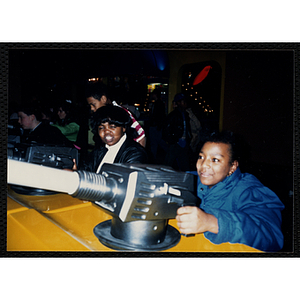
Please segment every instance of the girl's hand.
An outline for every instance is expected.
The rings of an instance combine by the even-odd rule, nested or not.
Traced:
[[[186,234],[201,233],[208,231],[215,233],[218,233],[218,221],[216,217],[210,214],[206,213],[198,207],[192,206],[186,206],[180,207],[177,211],[177,217],[176,215],[177,224],[182,234]]]

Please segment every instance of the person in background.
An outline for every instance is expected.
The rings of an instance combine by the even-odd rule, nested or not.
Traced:
[[[164,164],[174,168],[182,171],[186,171],[190,170],[189,152],[190,146],[191,135],[190,124],[190,119],[188,113],[186,112],[187,104],[184,94],[180,93],[175,95],[174,100],[176,106],[174,110],[168,114],[165,126],[164,127],[162,135],[163,138],[167,143],[169,147],[165,157]]]
[[[41,107],[42,118],[42,122],[52,125],[53,125],[55,117],[54,116],[54,110],[53,108],[46,105],[45,105]]]
[[[200,207],[185,206],[178,209],[176,219],[181,233],[186,234],[193,234],[204,233],[204,236],[214,244],[228,243],[237,243],[244,244],[263,251],[279,251],[283,246],[283,235],[281,231],[281,210],[285,207],[275,193],[263,185],[257,178],[250,174],[246,173],[241,173],[239,165],[238,144],[234,136],[231,132],[225,132],[219,133],[215,132],[206,140],[199,154],[199,158],[197,162],[197,172],[192,172],[198,175],[197,194],[201,201]]]
[[[7,135],[8,133],[7,138],[8,147],[13,147],[14,144],[19,143],[20,143],[20,138],[23,132],[23,130],[20,125],[18,121],[19,120],[18,113],[14,110],[10,112],[10,114],[8,120],[7,129],[8,127]]]
[[[191,106],[190,108],[189,106],[186,110],[189,115],[190,121],[191,134],[192,136],[190,143],[191,150],[195,153],[197,149],[197,147],[200,141],[200,132],[202,127],[200,122],[192,110]]]
[[[57,113],[58,117],[58,121],[51,125],[58,128],[66,137],[66,138],[75,143],[77,139],[78,134],[80,127],[73,119],[72,113],[73,109],[71,100],[64,100],[59,106]]]
[[[121,106],[130,112],[136,120],[140,120],[139,119],[141,115],[140,112],[136,106],[135,105],[135,99],[134,94],[130,91],[128,81],[125,80],[127,79],[128,80],[128,77],[126,77],[124,79],[124,91],[122,95],[122,99]]]
[[[94,84],[90,84],[87,88],[86,95],[86,99],[90,107],[92,113],[96,112],[99,108],[107,105],[110,104],[121,107],[121,106],[116,103],[115,101],[111,102],[108,96],[107,90],[105,86],[103,84],[101,85],[93,83]],[[134,139],[135,141],[139,143],[143,146],[145,147],[146,143],[145,131],[144,130],[141,126],[135,119],[133,115],[126,109],[122,108],[123,109],[129,114],[132,121],[132,125],[131,126],[136,130],[137,134],[137,135]],[[95,140],[96,145],[97,144],[97,140]]]
[[[168,147],[167,143],[163,140],[162,135],[163,128],[166,120],[166,108],[164,103],[161,98],[161,89],[155,89],[150,95],[150,101],[153,102],[150,113],[149,118],[149,138],[150,150],[152,157],[153,163],[158,164],[162,164],[164,160],[166,152],[168,151]]]
[[[201,131],[202,127],[200,122],[194,113],[191,107],[188,107],[186,110],[189,116],[190,120],[191,137],[190,146],[190,164],[191,170],[195,168],[194,167],[198,158],[199,149],[200,145],[201,137]]]
[[[98,134],[103,144],[98,145],[90,154],[88,158],[80,169],[98,173],[104,163],[148,163],[148,158],[146,150],[140,144],[133,140],[132,136],[135,132],[131,127],[132,120],[126,111],[118,106],[108,105],[100,108],[94,113],[92,125],[94,134]],[[78,169],[75,164],[73,170]]]
[[[73,147],[72,143],[63,135],[59,129],[52,126],[48,124],[42,122],[42,115],[41,111],[37,108],[28,106],[28,107],[24,106],[24,107],[18,109],[18,116],[19,120],[18,121],[25,133],[21,137],[21,142],[26,143],[35,143],[53,145],[60,145],[71,147]]]

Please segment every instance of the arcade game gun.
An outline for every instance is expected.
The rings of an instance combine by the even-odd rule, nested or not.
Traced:
[[[41,165],[55,168],[64,169],[72,168],[73,164],[73,159],[75,159],[78,165],[78,150],[74,148],[64,146],[50,145],[46,145],[35,143],[17,143],[10,146],[7,152],[8,158],[12,159]]]
[[[174,247],[180,240],[180,233],[172,226],[168,225],[168,220],[176,217],[177,210],[180,206],[189,205],[198,205],[199,200],[194,194],[194,175],[176,171],[170,168],[163,166],[136,164],[104,164],[98,174],[84,171],[76,171],[72,172],[35,164],[8,159],[7,183],[11,184],[44,189],[68,194],[82,200],[87,200],[92,202],[112,217],[112,219],[98,224],[94,229],[94,233],[101,243],[110,248],[118,250],[147,251],[159,251]]]

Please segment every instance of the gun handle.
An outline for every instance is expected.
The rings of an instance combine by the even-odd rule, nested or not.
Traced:
[[[192,237],[196,235],[194,234],[185,234],[181,233],[181,236],[188,237]]]

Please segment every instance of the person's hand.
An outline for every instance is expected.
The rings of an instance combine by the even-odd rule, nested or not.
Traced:
[[[73,165],[72,169],[64,169],[64,170],[69,171],[73,172],[71,171],[76,171],[77,170],[77,166],[76,161],[77,160],[73,159]]]
[[[72,170],[75,170],[73,171],[77,170],[77,168],[76,159],[73,159],[73,166]]]
[[[216,217],[210,214],[206,213],[198,207],[192,206],[183,206],[178,209],[176,218],[178,226],[182,234],[187,234],[202,233],[208,231],[215,233],[218,233],[218,221]]]

